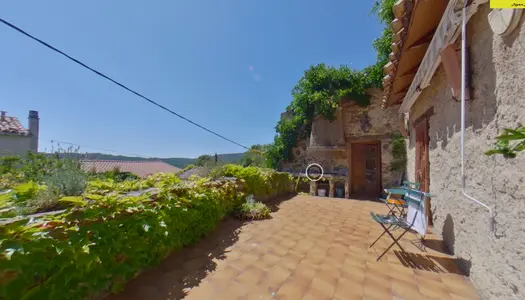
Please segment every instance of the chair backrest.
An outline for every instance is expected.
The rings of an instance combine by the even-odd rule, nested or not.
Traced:
[[[403,181],[403,185],[402,186],[408,189],[420,190],[420,188],[421,184],[418,182]]]
[[[408,204],[407,221],[409,226],[420,234],[425,234],[427,225],[426,217],[425,202],[425,198],[429,195],[426,193],[418,190],[412,189],[407,189],[405,193],[405,200]]]

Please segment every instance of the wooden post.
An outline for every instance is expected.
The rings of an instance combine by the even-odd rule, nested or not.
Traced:
[[[345,197],[346,199],[350,199],[350,195],[352,187],[351,181],[352,167],[351,159],[352,157],[352,144],[349,142],[347,142],[347,171],[345,183]]]
[[[334,181],[331,177],[329,180],[329,197],[332,198],[334,197],[335,186]]]
[[[310,195],[312,196],[316,196],[317,192],[317,182],[315,181],[310,181]]]

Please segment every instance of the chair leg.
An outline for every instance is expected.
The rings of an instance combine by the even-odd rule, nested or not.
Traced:
[[[380,224],[385,230],[388,235],[393,239],[393,243],[375,260],[378,261],[395,245],[396,245],[403,251],[401,252],[406,252],[404,249],[398,242],[406,233],[408,230],[409,229],[405,229],[401,235],[397,238],[394,237],[390,232],[386,230],[386,227],[382,224]]]
[[[388,209],[389,209],[389,213],[388,211],[387,216],[390,215],[395,215],[394,208],[395,210],[395,205],[390,205],[387,203],[385,203]]]
[[[391,229],[393,226],[394,225],[389,225],[388,229],[386,229],[383,232],[369,247],[370,249],[386,232],[386,230],[387,230]],[[386,228],[383,226],[383,224],[380,225],[384,227],[382,228]]]

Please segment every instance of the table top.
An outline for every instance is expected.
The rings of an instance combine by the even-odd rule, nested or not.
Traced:
[[[402,188],[387,188],[389,189],[385,189],[385,192],[389,194],[398,195],[404,195],[406,192],[406,190]]]

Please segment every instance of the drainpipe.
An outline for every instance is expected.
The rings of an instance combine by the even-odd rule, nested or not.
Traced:
[[[464,196],[470,200],[488,209],[490,215],[489,224],[489,228],[492,233],[494,229],[495,218],[493,209],[486,204],[479,201],[466,193],[465,172],[464,168],[465,164],[464,152],[465,136],[465,96],[466,86],[465,82],[466,76],[466,20],[466,9],[468,1],[464,0],[464,5],[462,11],[462,26],[461,67],[461,189]]]

